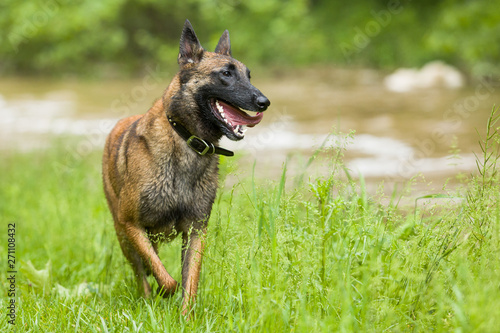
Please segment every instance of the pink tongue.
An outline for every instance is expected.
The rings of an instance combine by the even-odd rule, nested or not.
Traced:
[[[257,112],[256,116],[251,116],[246,113],[227,104],[221,101],[218,101],[221,106],[222,106],[224,110],[224,114],[226,118],[233,126],[240,125],[246,125],[252,127],[258,124],[262,120],[263,116],[263,112]]]

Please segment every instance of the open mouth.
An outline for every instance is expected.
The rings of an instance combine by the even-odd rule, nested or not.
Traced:
[[[218,119],[230,130],[234,133],[236,137],[240,139],[243,138],[246,131],[248,127],[252,127],[258,124],[262,120],[263,116],[263,112],[257,112],[255,116],[248,115],[246,111],[234,106],[227,103],[214,98],[210,100],[210,104],[213,112]]]

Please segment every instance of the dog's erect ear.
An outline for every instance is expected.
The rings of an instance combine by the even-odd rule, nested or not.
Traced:
[[[228,30],[225,30],[220,39],[215,49],[215,53],[216,53],[224,55],[232,56],[231,51],[230,41],[229,34]]]
[[[193,28],[188,20],[186,20],[183,29],[180,41],[180,49],[178,59],[178,64],[183,65],[190,63],[196,63],[200,61],[203,55],[204,50],[199,41],[197,37]]]

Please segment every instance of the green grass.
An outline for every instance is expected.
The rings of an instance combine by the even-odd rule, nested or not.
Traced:
[[[463,197],[462,204],[452,204],[442,196],[433,196],[439,205],[423,210],[398,206],[398,197],[386,198],[383,205],[378,197],[366,194],[363,179],[354,180],[346,176],[342,163],[342,152],[327,148],[313,163],[329,163],[331,174],[312,178],[287,176],[285,165],[281,178],[273,181],[249,177],[221,190],[213,209],[206,241],[207,245],[197,302],[192,321],[186,322],[180,313],[180,293],[169,299],[143,299],[138,295],[132,273],[120,251],[102,190],[100,172],[100,152],[95,152],[81,159],[73,156],[56,143],[51,149],[41,152],[3,154],[0,166],[0,213],[3,229],[0,257],[7,258],[7,223],[16,223],[17,292],[16,329],[20,332],[325,332],[496,332],[500,324],[500,195],[495,154],[480,167],[480,174],[470,176],[463,190],[453,195]],[[167,268],[175,278],[180,279],[180,241],[162,246],[160,255]],[[498,136],[488,132],[490,138],[482,141],[486,151],[498,146]],[[0,332],[13,330],[2,310]],[[0,274],[3,290],[7,290],[7,269],[4,263]],[[236,166],[226,159],[221,166],[225,176]],[[5,310],[9,299],[4,291],[0,307]]]

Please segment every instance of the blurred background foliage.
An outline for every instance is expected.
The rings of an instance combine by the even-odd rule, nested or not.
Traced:
[[[224,29],[228,29],[232,38],[233,55],[251,66],[297,66],[324,65],[391,69],[402,66],[416,67],[435,59],[444,60],[475,76],[497,74],[500,66],[500,0],[483,1],[461,0],[434,1],[430,0],[363,0],[352,2],[324,0],[117,0],[2,0],[0,7],[0,75],[75,75],[95,77],[108,77],[138,75],[148,66],[175,66],[181,29],[186,17],[190,20],[205,48],[212,50]]]

